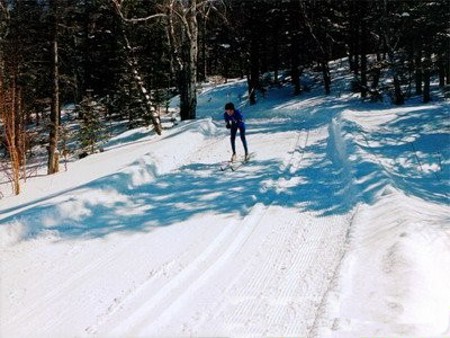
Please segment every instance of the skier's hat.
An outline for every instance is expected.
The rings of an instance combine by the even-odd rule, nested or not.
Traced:
[[[227,103],[225,105],[225,110],[235,110],[234,104],[231,102]]]

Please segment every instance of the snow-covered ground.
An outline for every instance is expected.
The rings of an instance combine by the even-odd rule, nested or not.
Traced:
[[[431,336],[450,335],[450,241],[449,203],[450,151],[449,147],[450,103],[437,102],[424,105],[411,99],[405,107],[364,103],[340,90],[338,96],[322,96],[318,90],[293,98],[290,88],[273,89],[253,107],[245,105],[245,82],[239,81],[204,89],[199,98],[199,120],[181,123],[159,137],[138,128],[113,138],[104,152],[70,163],[68,172],[28,179],[21,196],[0,199],[0,337],[53,337],[270,336],[343,337],[370,336]],[[220,120],[227,100],[241,106],[247,118],[248,141],[255,158],[236,171],[220,171],[220,165],[231,156],[227,131]],[[237,139],[238,152],[242,155],[242,146]],[[0,187],[7,196],[5,183]]]

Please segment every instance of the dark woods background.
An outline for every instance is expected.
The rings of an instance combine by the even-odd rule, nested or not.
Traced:
[[[246,78],[248,82],[249,104],[257,104],[257,92],[280,84],[282,71],[290,76],[284,76],[292,85],[294,96],[309,88],[301,82],[304,69],[314,69],[320,76],[324,94],[333,92],[329,61],[348,56],[350,61],[348,71],[354,74],[350,87],[364,98],[378,99],[387,93],[394,104],[402,104],[409,95],[421,95],[424,102],[430,101],[430,79],[435,76],[442,88],[450,83],[450,4],[448,0],[427,1],[355,0],[256,0],[250,1],[212,0],[0,0],[0,112],[2,117],[3,143],[19,164],[26,160],[26,137],[19,137],[27,124],[45,124],[48,135],[48,173],[58,172],[58,151],[61,138],[60,107],[66,103],[75,103],[85,126],[101,112],[110,120],[127,120],[130,127],[153,124],[157,133],[161,133],[158,112],[174,94],[180,94],[181,119],[195,119],[196,101],[196,82],[208,79]],[[381,73],[391,81],[380,81]]]

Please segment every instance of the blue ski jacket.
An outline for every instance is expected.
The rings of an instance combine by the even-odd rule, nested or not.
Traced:
[[[235,110],[233,115],[229,116],[225,111],[224,116],[224,118],[227,125],[229,124],[232,126],[234,126],[240,128],[245,128],[245,125],[243,116],[240,110]]]

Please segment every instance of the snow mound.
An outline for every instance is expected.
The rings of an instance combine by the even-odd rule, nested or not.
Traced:
[[[341,290],[337,291],[339,300],[339,314],[333,325],[335,336],[391,335],[406,336],[416,335],[433,336],[449,334],[450,322],[448,307],[450,303],[450,276],[447,271],[450,264],[450,221],[447,208],[425,202],[417,198],[409,197],[391,187],[390,193],[385,195],[373,205],[361,206],[354,220],[351,235],[352,249],[344,262],[340,274]]]
[[[28,233],[28,229],[23,223],[16,220],[16,221],[6,224],[5,224],[0,227],[0,248],[5,248],[13,245],[17,243],[26,238]]]

